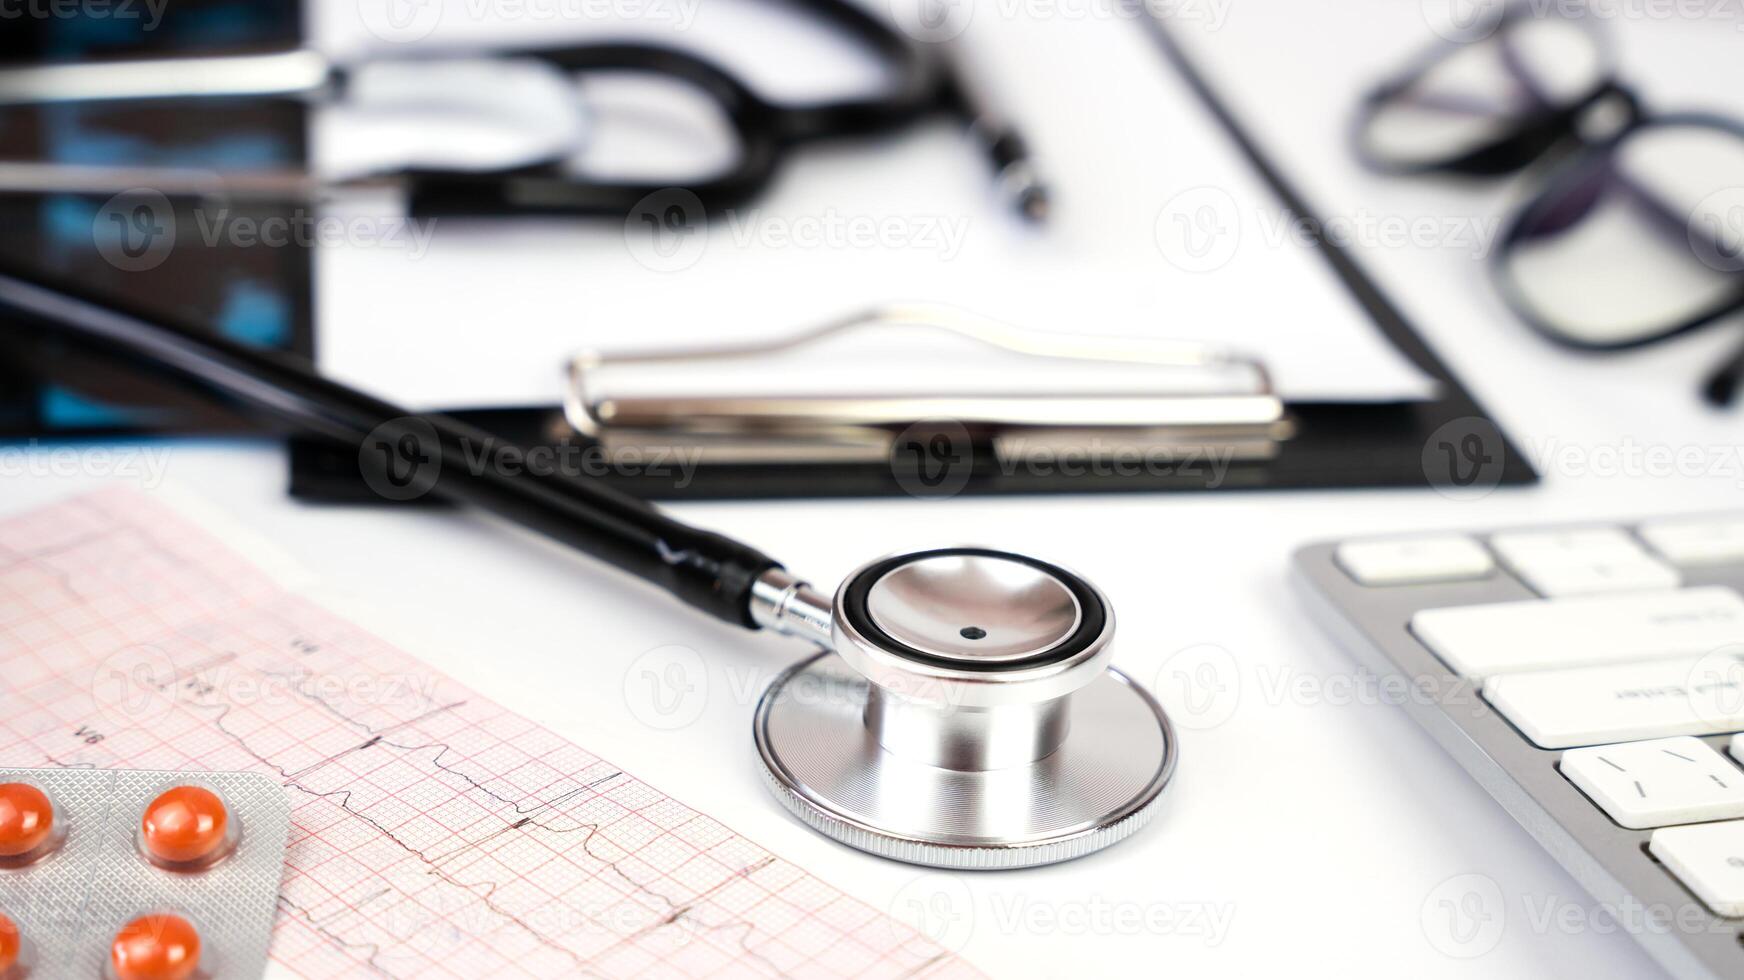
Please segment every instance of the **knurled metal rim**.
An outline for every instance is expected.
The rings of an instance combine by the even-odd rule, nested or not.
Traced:
[[[1159,723],[1164,741],[1164,757],[1155,779],[1137,796],[1097,825],[1057,837],[1007,844],[946,844],[888,833],[839,813],[796,791],[781,774],[779,761],[772,758],[765,734],[766,717],[776,695],[790,678],[811,664],[814,657],[785,670],[765,691],[755,714],[754,730],[759,770],[767,787],[786,810],[823,835],[860,851],[911,864],[951,870],[1004,870],[1043,866],[1086,856],[1120,842],[1146,826],[1154,816],[1176,766],[1177,752],[1175,733],[1166,711],[1148,692],[1115,669],[1108,670],[1148,705]]]

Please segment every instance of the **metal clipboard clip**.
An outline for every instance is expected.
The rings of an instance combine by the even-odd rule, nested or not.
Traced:
[[[609,460],[632,453],[691,452],[703,463],[766,464],[888,462],[901,434],[921,428],[949,427],[967,434],[977,445],[989,446],[1003,465],[1067,452],[1084,456],[1217,450],[1235,460],[1272,459],[1295,427],[1260,360],[1219,346],[1198,343],[1076,336],[1027,330],[946,307],[905,306],[875,309],[769,342],[637,352],[580,351],[568,362],[563,411],[571,428],[599,445]],[[1006,352],[1052,361],[1243,371],[1253,378],[1252,390],[1238,393],[1162,393],[1141,390],[1043,394],[731,395],[599,395],[594,381],[605,368],[628,365],[721,365],[785,354],[850,332],[896,326],[933,328]]]

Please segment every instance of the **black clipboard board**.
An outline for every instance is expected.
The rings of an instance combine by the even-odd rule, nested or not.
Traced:
[[[1437,488],[1452,496],[1470,496],[1498,486],[1535,484],[1537,472],[1346,247],[1325,233],[1323,220],[1220,97],[1159,16],[1149,10],[1136,16],[1155,41],[1161,57],[1186,80],[1384,337],[1440,386],[1438,400],[1392,403],[1290,402],[1297,434],[1282,443],[1275,458],[1215,468],[1180,459],[1180,466],[1105,472],[1014,471],[986,454],[974,455],[942,481],[924,474],[925,461],[893,458],[884,463],[856,463],[648,465],[634,470],[588,462],[591,448],[575,434],[559,407],[499,408],[447,413],[510,443],[569,451],[588,473],[642,499],[754,499],[1144,492],[1238,489]],[[363,483],[356,454],[306,439],[291,440],[290,490],[294,496],[313,501],[362,503],[381,500]]]

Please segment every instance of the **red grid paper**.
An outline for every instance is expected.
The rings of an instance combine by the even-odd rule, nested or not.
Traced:
[[[0,522],[0,668],[6,700],[0,726],[0,764],[262,771],[282,782],[292,794],[293,822],[272,949],[274,961],[304,976],[794,976],[820,977],[977,976],[973,968],[905,925],[817,880],[711,819],[459,684],[293,592],[174,510],[135,491],[105,491]]]

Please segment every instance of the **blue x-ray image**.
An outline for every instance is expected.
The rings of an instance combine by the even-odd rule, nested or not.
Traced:
[[[212,234],[217,215],[263,220],[301,207],[175,197],[146,187],[118,193],[0,193],[0,252],[7,261],[32,265],[53,276],[250,344],[312,355],[310,254],[301,246],[264,247]],[[291,100],[206,99],[194,104],[172,100],[51,104],[0,109],[0,160],[84,167],[142,166],[216,171],[302,167],[307,151],[305,107]],[[0,63],[9,67],[202,53],[265,51],[294,47],[302,41],[302,9],[291,0],[116,0],[103,6],[42,8],[56,15],[12,19],[0,33]],[[218,431],[244,424],[223,410],[120,366],[98,363],[6,324],[0,333],[10,355],[0,359],[0,437],[99,434],[133,431]]]

